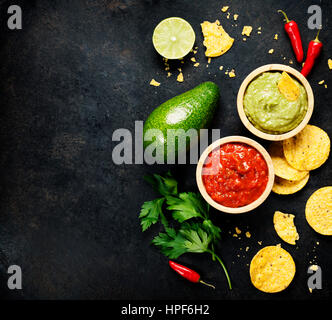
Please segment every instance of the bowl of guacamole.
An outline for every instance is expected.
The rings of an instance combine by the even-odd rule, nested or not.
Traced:
[[[287,139],[301,131],[308,122],[312,114],[314,101],[312,90],[308,82],[303,75],[296,70],[286,65],[271,64],[259,68],[250,73],[243,82],[239,90],[237,102],[239,115],[244,125],[254,134],[264,139],[271,140],[282,140]]]

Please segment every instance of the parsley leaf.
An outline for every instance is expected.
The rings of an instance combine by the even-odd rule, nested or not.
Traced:
[[[202,198],[199,194],[191,192],[186,193],[179,193],[178,197],[172,196],[167,196],[166,201],[168,206],[167,209],[173,211],[173,218],[181,223],[189,219],[197,217],[205,219],[208,210],[208,206],[206,202]]]
[[[164,202],[165,198],[160,198],[151,201],[147,201],[142,205],[139,217],[141,219],[141,223],[142,229],[143,232],[148,229],[151,225],[157,223],[160,217],[162,223],[167,226],[168,224],[166,219],[162,212],[162,206]]]
[[[174,229],[171,229],[172,234],[168,231],[165,233],[161,233],[153,239],[152,243],[158,247],[164,255],[168,256],[171,259],[176,259],[181,255],[187,252],[195,253],[199,253],[208,252],[208,247],[211,241],[211,237],[196,223],[184,223],[181,227],[177,233],[176,233]]]
[[[172,173],[168,172],[167,173],[164,177],[157,174],[149,175],[145,176],[144,178],[147,182],[151,184],[154,189],[164,196],[175,195],[177,195],[178,191],[177,186],[177,182],[171,174]]]

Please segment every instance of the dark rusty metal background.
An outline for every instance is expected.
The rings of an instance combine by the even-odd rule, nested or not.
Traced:
[[[308,185],[301,192],[288,196],[271,195],[263,206],[251,213],[235,216],[213,212],[213,218],[223,231],[219,251],[229,269],[234,289],[229,291],[221,268],[206,255],[184,255],[178,260],[198,270],[206,281],[214,283],[217,287],[216,291],[187,282],[179,277],[167,266],[167,259],[149,244],[159,228],[154,228],[142,234],[137,216],[142,203],[157,196],[143,180],[145,173],[166,172],[166,166],[128,165],[116,166],[112,161],[112,132],[119,127],[133,131],[135,120],[145,120],[149,113],[162,102],[207,80],[215,81],[220,87],[221,99],[212,127],[221,129],[222,136],[238,134],[252,137],[241,123],[236,111],[236,93],[245,76],[255,68],[268,63],[288,63],[295,60],[277,9],[283,9],[299,23],[305,50],[316,32],[307,28],[307,6],[318,2],[323,9],[323,30],[321,34],[324,50],[309,80],[314,90],[315,108],[311,123],[320,126],[332,137],[331,74],[326,63],[331,53],[331,1],[247,1],[235,0],[226,2],[214,1],[137,0],[115,1],[110,0],[32,1],[17,0],[23,11],[23,31],[10,31],[6,26],[8,6],[14,1],[0,1],[1,31],[0,37],[1,147],[0,157],[1,179],[0,225],[0,292],[3,299],[160,299],[164,298],[187,299],[301,299],[330,298],[332,291],[332,275],[331,238],[316,234],[305,221],[304,210],[306,200],[319,187],[332,184],[331,158],[319,169],[312,172]],[[272,217],[275,210],[293,213],[300,236],[297,246],[281,245],[293,255],[297,268],[296,275],[290,287],[282,293],[270,295],[258,291],[250,283],[248,265],[254,254],[263,246],[282,243],[273,229]],[[181,84],[176,81],[177,65],[172,65],[172,76],[167,79],[162,60],[154,51],[151,41],[153,29],[159,21],[170,16],[181,16],[191,23],[196,33],[198,68],[194,68],[188,57],[182,66],[185,81]],[[215,59],[207,66],[199,23],[205,20],[218,20],[236,41],[228,54]],[[170,167],[180,182],[180,189],[196,191],[194,165]],[[307,269],[312,261],[321,266],[323,274],[323,288],[310,294],[307,285]],[[23,273],[23,291],[10,291],[7,287],[7,267],[12,264],[21,265]],[[240,14],[236,23],[220,11],[221,5],[230,5],[230,12]],[[232,237],[235,226],[252,234],[251,239]],[[253,25],[252,35],[244,43],[241,33],[243,25]],[[235,68],[236,78],[230,79],[223,71]],[[148,85],[152,77],[162,84],[157,88]],[[328,85],[328,90],[317,84],[323,78]],[[279,34],[279,41],[273,40],[275,32]],[[257,27],[262,27],[262,34],[257,34]],[[267,54],[272,47],[275,53]]]

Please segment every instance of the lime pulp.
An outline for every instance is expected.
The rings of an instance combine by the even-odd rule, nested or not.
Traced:
[[[189,53],[193,47],[195,40],[195,34],[193,29],[189,23],[185,20],[181,18],[177,17],[171,17],[161,21],[156,27],[154,31],[152,39],[154,47],[159,54],[165,58],[170,59],[181,59]]]

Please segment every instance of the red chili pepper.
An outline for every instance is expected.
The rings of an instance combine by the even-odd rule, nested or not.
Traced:
[[[303,60],[303,56],[304,57],[302,44],[301,37],[298,26],[296,22],[292,20],[290,21],[287,16],[285,12],[281,10],[278,10],[278,12],[283,14],[286,20],[286,25],[285,23],[284,28],[290,39],[292,46],[294,52],[296,57],[296,59],[300,64]]]
[[[205,282],[200,279],[200,275],[195,271],[180,264],[174,262],[170,260],[169,262],[169,266],[179,274],[186,279],[192,282],[197,283],[201,283],[205,285],[209,286],[215,289],[216,288],[212,285]]]
[[[301,72],[306,78],[308,74],[309,74],[312,69],[314,65],[315,61],[320,54],[323,46],[322,42],[318,39],[319,33],[321,29],[318,30],[318,31],[315,39],[310,41],[309,44],[307,53],[307,57]]]

